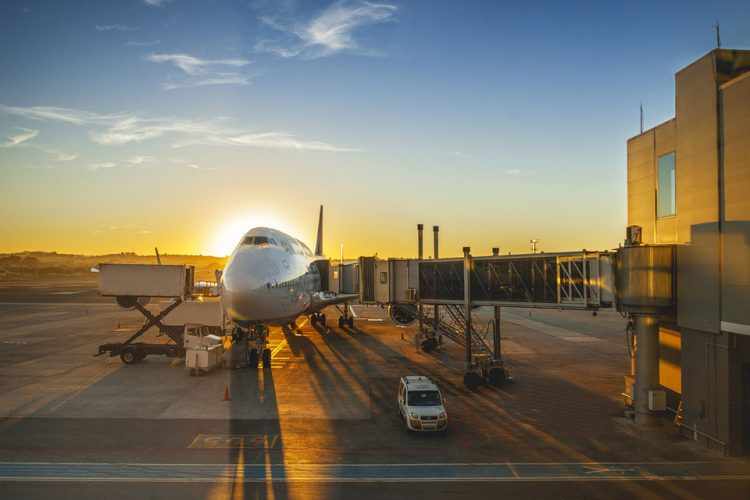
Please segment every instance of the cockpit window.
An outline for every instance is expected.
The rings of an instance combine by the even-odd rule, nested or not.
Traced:
[[[248,236],[243,240],[243,245],[277,245],[276,241],[272,238],[269,238],[265,236]]]

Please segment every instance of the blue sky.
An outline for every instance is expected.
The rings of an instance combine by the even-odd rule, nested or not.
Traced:
[[[6,1],[0,7],[0,61],[4,70],[0,85],[0,179],[4,191],[0,206],[0,251],[35,249],[87,252],[125,250],[148,251],[155,243],[174,252],[221,253],[240,228],[256,222],[276,222],[305,239],[311,239],[317,203],[328,206],[328,247],[344,242],[353,253],[412,254],[414,224],[441,224],[446,254],[457,254],[463,245],[524,251],[533,236],[544,250],[613,247],[622,239],[625,225],[625,140],[637,132],[640,101],[645,105],[647,127],[670,118],[674,112],[674,72],[714,47],[713,23],[720,21],[724,47],[750,48],[750,5],[745,1],[723,2],[352,2],[121,0],[80,2]]]

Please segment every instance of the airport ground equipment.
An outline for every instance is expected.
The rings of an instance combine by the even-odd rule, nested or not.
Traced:
[[[184,335],[185,361],[185,365],[190,371],[190,375],[199,375],[207,372],[223,364],[224,347],[221,336],[215,335],[216,332],[214,328],[202,325],[185,325]]]
[[[135,301],[133,307],[146,317],[146,321],[132,336],[122,343],[109,343],[100,345],[97,356],[108,352],[111,358],[118,355],[125,364],[132,364],[140,362],[148,355],[165,355],[169,357],[180,357],[185,354],[182,345],[184,326],[165,325],[161,322],[170,312],[181,304],[182,300],[178,298],[155,316],[139,302]],[[153,326],[160,328],[160,332],[167,335],[171,341],[166,343],[155,343],[133,342]]]
[[[435,383],[425,376],[416,376],[412,375],[400,378],[397,399],[397,403],[402,420],[408,431],[446,432],[448,420],[444,397]]]
[[[98,264],[99,291],[101,295],[114,297],[118,305],[126,309],[137,310],[145,317],[145,322],[135,333],[124,342],[99,345],[98,356],[107,353],[112,357],[119,355],[124,363],[129,364],[140,362],[148,355],[165,355],[169,357],[179,357],[184,355],[183,338],[184,324],[170,325],[164,323],[165,318],[191,296],[194,282],[194,270],[193,266],[125,264]],[[171,341],[164,343],[156,343],[134,342],[152,327],[157,327],[161,333],[167,335]],[[169,298],[173,301],[155,315],[144,306],[153,298]]]

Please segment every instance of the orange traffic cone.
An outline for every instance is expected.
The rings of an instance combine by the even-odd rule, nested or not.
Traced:
[[[231,399],[228,385],[229,384],[225,385],[225,388],[223,401],[231,401]]]

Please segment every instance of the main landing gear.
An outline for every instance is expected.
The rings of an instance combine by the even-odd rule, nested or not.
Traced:
[[[319,324],[325,326],[326,322],[326,317],[324,313],[313,313],[310,317],[310,322],[312,325]]]
[[[342,327],[347,326],[352,329],[354,325],[354,318],[349,313],[349,306],[345,303],[343,307],[342,315],[338,319],[338,324],[339,328],[344,328]]]

